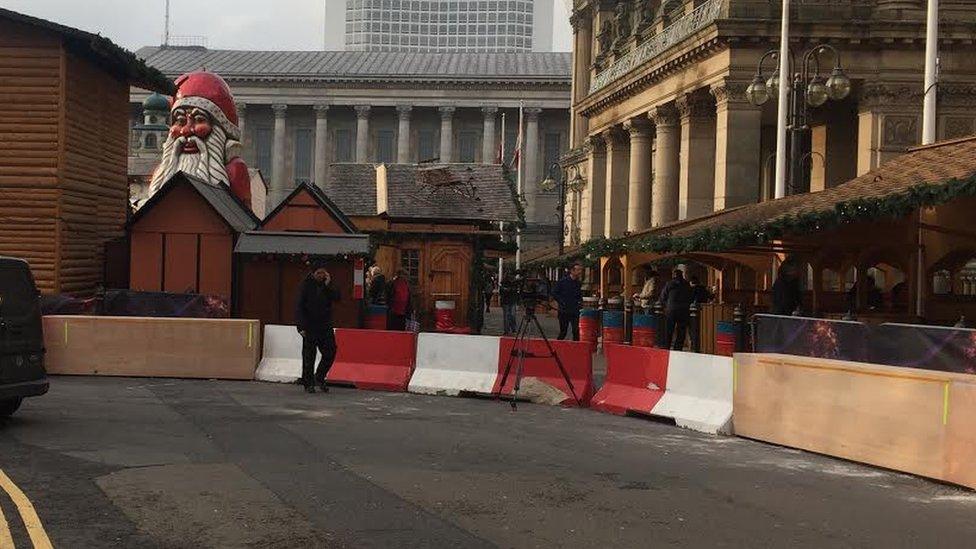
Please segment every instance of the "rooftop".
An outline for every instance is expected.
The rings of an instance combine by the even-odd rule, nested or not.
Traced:
[[[518,216],[511,190],[500,165],[470,164],[442,164],[436,165],[384,164],[388,189],[388,206],[385,213],[391,218],[408,219],[424,219],[448,221],[516,221]],[[369,164],[333,164],[330,169],[330,178],[323,192],[346,214],[352,216],[377,216],[377,168]]]
[[[131,52],[114,44],[111,40],[102,36],[9,10],[0,8],[0,18],[53,32],[62,36],[65,48],[93,62],[114,75],[132,85],[149,90],[170,93],[175,89],[172,81],[168,79],[156,69],[148,66],[140,60]]]
[[[570,85],[572,53],[441,53],[407,52],[309,51],[276,51],[216,50],[199,47],[170,47],[143,47],[135,53],[148,64],[171,76],[203,68],[217,73],[229,80],[290,80],[336,82],[341,81],[438,81],[451,82],[464,81],[541,83]]]

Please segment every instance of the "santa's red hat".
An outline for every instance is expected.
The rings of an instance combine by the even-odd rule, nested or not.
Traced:
[[[209,113],[232,139],[240,140],[241,134],[238,125],[239,121],[234,98],[227,83],[217,74],[201,70],[184,74],[176,79],[177,92],[174,98],[172,108],[183,107],[194,107],[199,108]]]

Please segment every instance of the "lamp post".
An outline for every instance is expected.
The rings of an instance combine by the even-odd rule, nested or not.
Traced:
[[[559,247],[559,254],[562,255],[564,251],[565,237],[565,215],[566,193],[567,189],[573,192],[581,191],[584,187],[585,183],[580,173],[579,169],[576,165],[572,165],[569,169],[574,171],[575,175],[568,181],[568,187],[559,163],[554,163],[549,166],[546,177],[540,184],[541,189],[548,192],[558,189],[558,196],[557,211],[560,222]],[[552,176],[555,172],[555,178]]]
[[[851,92],[851,82],[842,69],[839,51],[827,44],[820,44],[807,51],[803,56],[801,66],[797,67],[791,50],[789,67],[793,72],[793,85],[789,87],[787,126],[790,139],[788,182],[787,195],[809,192],[809,173],[803,169],[804,160],[809,155],[810,143],[810,129],[808,125],[808,107],[820,107],[830,100],[839,101],[845,99]],[[778,69],[767,80],[763,74],[763,64],[767,58],[780,56],[778,50],[770,50],[763,55],[758,64],[755,76],[746,92],[749,102],[757,106],[765,104],[771,97],[780,95],[782,76]],[[826,79],[821,74],[820,55],[829,51],[834,57],[834,68]]]

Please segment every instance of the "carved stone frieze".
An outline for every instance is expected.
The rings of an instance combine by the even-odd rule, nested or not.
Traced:
[[[922,103],[922,88],[919,84],[897,83],[865,83],[861,87],[858,99],[861,109],[893,106],[916,106]]]
[[[949,116],[944,119],[944,139],[953,139],[972,136],[976,133],[976,118],[970,117]]]
[[[901,149],[919,144],[919,117],[912,115],[889,115],[884,117],[882,133],[882,143],[883,147],[888,148]]]

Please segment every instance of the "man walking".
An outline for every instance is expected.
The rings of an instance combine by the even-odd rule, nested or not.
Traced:
[[[308,393],[314,393],[317,384],[323,392],[328,392],[326,377],[333,364],[337,350],[332,318],[333,304],[339,300],[339,292],[331,283],[331,276],[323,264],[315,264],[311,272],[302,283],[300,288],[295,317],[298,330],[303,338],[302,356],[303,360],[302,383]],[[317,351],[322,355],[317,370],[313,371]]]
[[[661,301],[664,305],[666,321],[665,337],[666,345],[675,350],[683,350],[690,315],[690,307],[692,300],[692,288],[685,279],[683,271],[676,269],[673,273],[673,278],[665,286],[661,294]]]
[[[552,297],[558,304],[559,335],[557,339],[562,340],[566,337],[568,327],[572,328],[572,341],[579,341],[579,317],[582,301],[581,280],[583,272],[583,266],[579,263],[574,263],[568,273],[556,285],[552,292]]]

